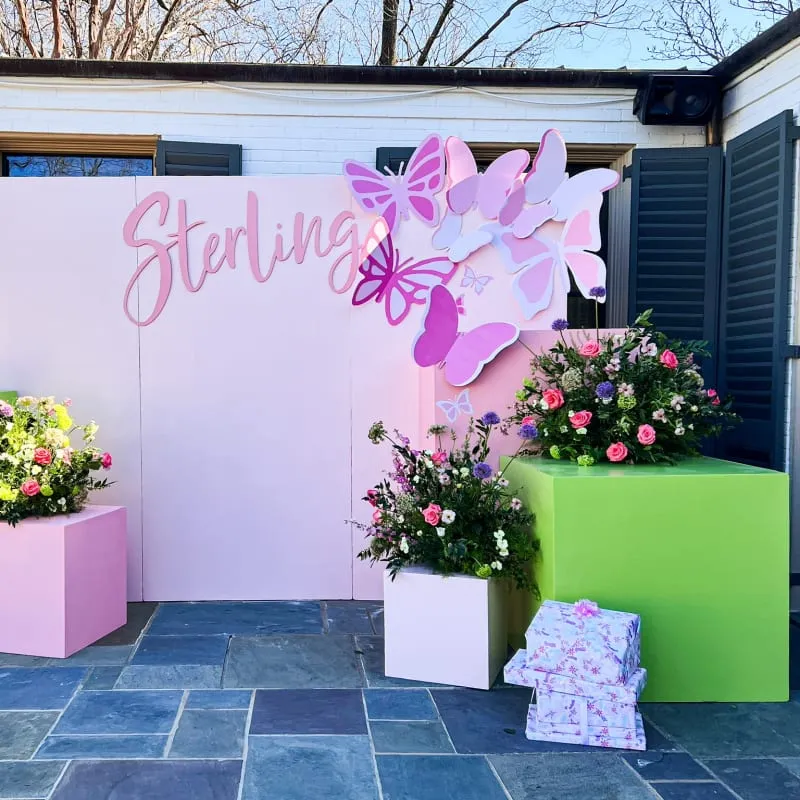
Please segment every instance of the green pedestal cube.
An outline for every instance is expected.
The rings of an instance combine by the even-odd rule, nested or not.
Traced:
[[[597,465],[587,469],[568,462],[534,458],[515,460],[505,471],[511,488],[535,513],[542,553],[535,570],[542,598],[571,602],[587,597],[605,608],[640,613],[642,620],[642,663],[650,675],[642,700],[660,702],[711,702],[786,701],[789,695],[789,482],[786,474],[713,459],[691,459],[674,466]],[[530,597],[516,622],[516,632],[523,631],[536,608]]]
[[[0,400],[4,401],[8,403],[13,404],[16,400],[18,396],[17,391],[0,391]]]

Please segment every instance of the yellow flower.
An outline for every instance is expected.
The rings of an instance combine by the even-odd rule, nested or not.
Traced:
[[[57,424],[60,429],[64,431],[68,430],[73,426],[73,422],[65,406],[58,404],[54,406]]]
[[[0,501],[10,502],[16,499],[18,491],[5,484],[0,484]]]

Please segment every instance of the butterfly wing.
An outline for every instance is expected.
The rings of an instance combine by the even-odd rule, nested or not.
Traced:
[[[386,230],[386,226],[380,220],[369,229],[363,248],[363,259],[358,271],[364,276],[355,289],[352,299],[352,304],[357,306],[368,302],[374,298],[379,301],[393,274],[396,266],[397,253],[394,246],[391,234]]]
[[[540,262],[521,271],[514,282],[512,290],[520,305],[525,319],[532,319],[535,314],[549,307],[553,293],[556,270],[559,264],[558,258],[553,254]]]
[[[475,291],[478,295],[482,294],[484,290],[493,279],[491,276],[479,276],[475,282]]]
[[[408,316],[413,305],[423,304],[432,288],[448,283],[457,270],[457,266],[448,258],[441,256],[413,263],[399,270],[390,281],[386,291],[386,315],[390,325],[398,325]]]
[[[477,194],[476,198],[480,212],[485,218],[490,220],[497,219],[509,193],[530,162],[530,155],[526,150],[518,149],[504,153],[492,162],[483,174],[479,176]]]
[[[560,133],[554,129],[550,129],[543,134],[534,162],[525,182],[526,201],[531,204],[541,203],[550,198],[566,179],[567,152],[565,143]]]
[[[423,318],[422,327],[414,341],[413,352],[415,363],[424,367],[436,365],[444,360],[458,336],[458,314],[456,302],[448,290],[442,286],[434,286],[430,291],[427,307]]]
[[[390,232],[394,231],[397,222],[398,210],[398,183],[390,176],[381,174],[374,169],[357,161],[346,160],[343,167],[345,176],[351,193],[365,212],[378,214],[385,220]]]
[[[489,231],[478,229],[457,238],[450,247],[448,253],[450,260],[457,264],[462,262],[478,250],[491,242],[493,237]]]
[[[616,171],[605,168],[597,168],[584,171],[568,179],[555,191],[550,200],[555,209],[554,219],[561,221],[573,216],[590,201],[595,202],[599,199],[602,203],[602,193],[617,185],[620,176]]]
[[[445,400],[443,401],[438,401],[436,404],[445,414],[448,420],[451,424],[455,422],[459,414],[459,409],[457,403],[451,401]]]
[[[562,234],[562,247],[565,261],[571,272],[582,295],[588,298],[591,288],[599,286],[605,287],[606,277],[606,265],[600,257],[589,251],[598,250],[601,245],[601,237],[599,225],[599,202],[590,202],[589,207],[584,208],[568,221]],[[600,302],[604,302],[606,298],[599,298]]]
[[[555,210],[551,203],[545,201],[527,207],[520,213],[514,222],[512,228],[514,236],[524,239],[532,235],[536,229],[553,217]]]
[[[498,218],[499,223],[504,226],[511,225],[519,216],[522,212],[525,204],[525,189],[523,184],[518,184],[511,189],[499,213]]]
[[[479,180],[478,170],[471,150],[463,141],[455,137],[448,137],[445,145],[447,160],[449,183],[450,187],[447,194],[448,207],[457,214],[464,214],[472,208],[476,200]]]
[[[520,239],[513,235],[512,231],[498,226],[494,231],[493,242],[503,261],[507,272],[513,274],[542,261],[552,255],[556,247],[555,243],[548,239],[538,237],[534,235],[524,239]]]
[[[464,389],[457,397],[455,401],[459,411],[464,414],[473,414],[473,407],[469,397],[469,390]]]
[[[465,334],[457,336],[445,358],[445,377],[450,384],[456,386],[465,386],[476,379],[485,365],[494,359],[497,355],[516,341],[519,336],[519,327],[510,323],[496,322],[481,325]]]
[[[462,225],[462,217],[454,213],[448,209],[441,224],[432,237],[432,246],[437,250],[446,250],[458,239],[461,233]]]
[[[471,267],[467,265],[465,268],[465,273],[460,285],[463,288],[468,288],[472,286],[475,282],[477,275]]]
[[[445,177],[445,149],[443,140],[437,133],[427,137],[412,155],[402,178],[407,195],[409,207],[420,220],[429,226],[436,226],[439,222],[439,206],[434,196],[444,187]]]

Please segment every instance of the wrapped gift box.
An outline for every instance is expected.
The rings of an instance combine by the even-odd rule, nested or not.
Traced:
[[[633,728],[624,728],[575,724],[559,724],[542,721],[539,717],[537,705],[532,704],[529,708],[526,731],[527,738],[533,740],[585,745],[598,747],[640,750],[646,750],[646,741],[641,714],[635,713],[635,724]]]
[[[519,650],[504,669],[504,678],[507,683],[535,688],[540,720],[550,723],[580,724],[583,708],[585,703],[588,725],[631,729],[635,727],[636,703],[646,684],[647,674],[645,669],[637,669],[625,685],[603,685],[551,673],[545,673],[529,667],[526,650]]]
[[[542,605],[526,633],[527,649],[529,666],[538,671],[563,675],[600,684],[611,685],[626,684],[639,665],[640,635],[640,618],[636,614],[600,609],[588,600],[572,604],[547,600]]]

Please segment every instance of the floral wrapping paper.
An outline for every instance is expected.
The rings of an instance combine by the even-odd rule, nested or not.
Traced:
[[[636,703],[622,703],[606,700],[597,700],[538,689],[535,694],[540,722],[555,724],[581,725],[584,718],[590,730],[594,727],[603,727],[629,729],[635,728]]]
[[[530,665],[527,655],[527,650],[518,650],[504,668],[504,679],[507,683],[537,689],[590,698],[594,700],[605,700],[621,704],[635,704],[646,684],[647,672],[644,668],[637,669],[623,685],[605,685],[552,673],[543,672]]]
[[[585,745],[598,747],[637,750],[641,751],[646,750],[646,741],[642,719],[639,713],[635,713],[635,725],[631,728],[619,728],[607,726],[587,726],[582,729],[580,725],[547,723],[539,719],[536,704],[529,707],[526,731],[526,738],[533,740]]]
[[[595,683],[620,685],[626,683],[639,666],[640,618],[635,614],[600,609],[594,604],[587,601],[571,604],[548,600],[544,602],[526,632],[526,637],[529,666],[539,671],[558,674]]]

